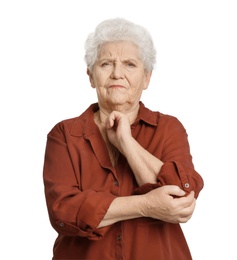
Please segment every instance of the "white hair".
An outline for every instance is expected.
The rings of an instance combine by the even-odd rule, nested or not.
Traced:
[[[115,18],[113,19],[109,19],[102,22],[98,25],[93,33],[89,34],[87,39],[85,43],[85,59],[88,69],[91,70],[96,61],[98,56],[98,52],[102,44],[107,42],[122,41],[129,41],[135,44],[138,48],[140,53],[140,57],[142,61],[147,72],[152,71],[156,60],[156,51],[150,34],[147,29],[139,25],[133,23],[125,19],[121,18]]]

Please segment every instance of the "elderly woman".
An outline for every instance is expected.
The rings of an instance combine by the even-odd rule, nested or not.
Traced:
[[[142,260],[147,259],[172,260],[184,260],[192,258],[180,225],[190,219],[195,208],[196,199],[203,186],[203,181],[201,177],[195,170],[193,164],[186,132],[179,120],[172,116],[149,110],[140,100],[143,90],[148,89],[156,54],[151,37],[147,30],[124,19],[117,18],[105,21],[98,25],[94,33],[90,34],[86,42],[86,52],[85,57],[90,84],[97,92],[98,102],[89,106],[87,110],[78,117],[65,120],[59,123],[49,132],[46,147],[44,167],[44,175],[45,193],[50,220],[52,225],[58,234],[53,251],[53,259],[89,259],[108,260],[113,259]]]

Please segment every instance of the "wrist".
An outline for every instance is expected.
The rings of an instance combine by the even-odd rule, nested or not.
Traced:
[[[134,145],[136,145],[135,142],[136,142],[134,138],[131,135],[131,137],[121,140],[120,144],[121,146],[121,151],[120,151],[127,159],[127,155],[128,157],[134,150],[136,146]]]
[[[142,195],[138,195],[137,199],[138,198],[139,205],[138,206],[138,214],[142,217],[149,217],[147,213],[148,212],[147,208],[148,204],[146,201],[146,194]]]

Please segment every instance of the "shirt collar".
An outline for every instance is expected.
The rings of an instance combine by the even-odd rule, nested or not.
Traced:
[[[95,103],[90,105],[83,114],[76,119],[71,129],[70,134],[76,136],[80,136],[84,135],[87,139],[91,134],[93,134],[95,129],[94,114],[99,108],[98,103]],[[140,107],[139,110],[138,115],[135,121],[132,125],[133,126],[137,125],[141,121],[153,126],[156,126],[158,122],[157,119],[158,118],[155,114],[154,112],[149,109],[140,101],[139,103]]]
[[[140,100],[139,105],[140,103],[140,107],[136,121],[134,123],[136,124],[137,121],[138,124],[140,120],[141,120],[147,123],[148,124],[155,126],[158,124],[157,118],[158,118],[155,113],[146,107],[145,106]]]

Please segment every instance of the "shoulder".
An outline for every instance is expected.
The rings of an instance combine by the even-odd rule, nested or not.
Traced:
[[[48,135],[55,136],[61,136],[65,134],[73,135],[77,135],[78,136],[83,135],[84,131],[84,130],[88,124],[91,124],[93,120],[94,112],[97,108],[97,104],[92,104],[81,114],[79,116],[66,119],[63,120],[59,122],[52,128],[48,134]]]
[[[140,118],[147,123],[158,127],[176,127],[183,128],[183,126],[179,119],[176,116],[168,114],[163,113],[159,111],[155,111],[145,107],[143,103],[141,103],[140,106]]]
[[[186,131],[183,124],[182,123],[177,117],[169,114],[160,113],[159,111],[159,126],[162,127],[166,128],[172,131],[172,132],[181,131]]]

